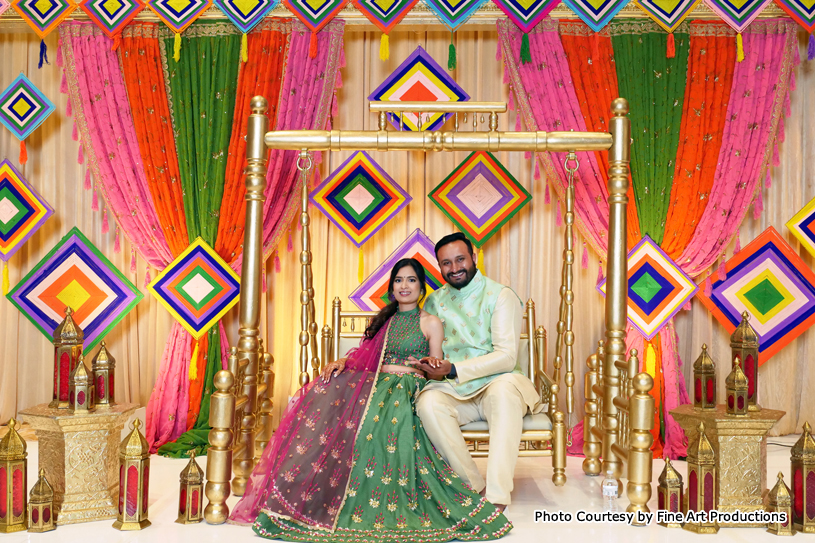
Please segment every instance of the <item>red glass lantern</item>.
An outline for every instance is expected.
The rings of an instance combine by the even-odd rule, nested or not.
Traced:
[[[84,362],[84,357],[80,355],[78,363],[71,375],[69,383],[69,411],[74,414],[79,413],[88,413],[94,409],[94,387],[91,381],[91,377]]]
[[[811,434],[811,426],[805,421],[802,434],[791,450],[791,467],[793,504],[792,502],[793,525],[796,530],[808,533],[815,533],[815,441]]]
[[[790,536],[795,534],[792,519],[792,499],[790,490],[785,483],[783,479],[783,475],[780,471],[777,476],[777,481],[775,485],[768,495],[768,511],[773,512],[786,513],[786,522],[772,522],[768,523],[768,532],[781,536]]]
[[[748,415],[748,402],[747,397],[749,385],[748,380],[741,368],[741,360],[736,356],[732,370],[726,379],[726,412],[728,416],[745,417]]]
[[[12,418],[8,424],[9,431],[0,442],[0,533],[9,533],[27,530],[27,460],[26,443],[16,430],[16,421]]]
[[[141,423],[137,418],[133,424],[133,431],[122,441],[119,452],[120,466],[120,475],[118,516],[112,527],[124,531],[140,530],[152,525],[147,517],[148,513],[149,469],[150,458],[149,447],[144,437],[139,430]]]
[[[748,381],[747,399],[749,411],[757,411],[761,409],[757,402],[758,386],[758,357],[759,345],[757,333],[749,323],[749,315],[746,311],[742,313],[742,320],[731,336],[731,360],[734,365],[737,358],[741,361],[743,371]]]
[[[114,379],[115,359],[110,354],[106,347],[106,341],[101,341],[99,350],[92,361],[92,369],[95,405],[97,409],[107,409],[115,405],[114,396]]]
[[[669,458],[665,458],[665,466],[658,480],[659,484],[657,489],[658,499],[658,510],[670,512],[668,513],[678,514],[682,512],[683,494],[683,481],[681,476],[674,468]],[[668,522],[658,522],[660,525],[671,528],[678,528],[682,526],[679,522],[666,521]]]
[[[74,370],[83,351],[84,334],[80,327],[75,323],[72,317],[73,311],[69,306],[65,309],[66,317],[55,330],[53,336],[53,343],[55,348],[53,398],[48,407],[67,409],[69,405],[69,384],[70,376]]]
[[[712,410],[716,408],[716,383],[715,364],[712,358],[708,355],[706,344],[703,344],[701,353],[693,365],[694,398],[693,404],[695,408],[706,410]]]
[[[200,523],[203,519],[203,493],[204,475],[201,469],[195,461],[195,451],[190,451],[190,461],[180,475],[180,488],[179,511],[178,517],[175,523],[186,524]]]
[[[717,474],[714,450],[705,433],[704,423],[700,422],[697,431],[697,438],[688,449],[687,463],[688,469],[688,501],[686,509],[687,516],[683,528],[696,533],[707,534],[717,533],[719,529],[718,524],[707,518],[703,520],[690,520],[690,514],[703,511],[708,513],[716,508],[716,496]]]
[[[39,479],[35,484],[30,494],[29,501],[29,526],[28,531],[38,533],[50,531],[55,529],[55,520],[53,512],[53,504],[54,494],[53,489],[50,484],[46,479],[44,469],[40,469],[39,474]]]

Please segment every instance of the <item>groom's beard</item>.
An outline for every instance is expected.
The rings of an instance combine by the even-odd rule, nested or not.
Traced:
[[[451,272],[444,276],[444,278],[448,284],[457,289],[460,290],[464,288],[471,282],[475,275],[477,270],[474,263],[469,267],[465,267],[463,276],[456,279],[451,279]]]

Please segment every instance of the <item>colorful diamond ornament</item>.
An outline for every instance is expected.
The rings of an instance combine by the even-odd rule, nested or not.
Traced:
[[[729,25],[737,32],[741,33],[773,0],[705,0],[705,4],[715,12]]]
[[[78,7],[70,0],[14,0],[13,7],[26,22],[42,40],[68,16]]]
[[[563,0],[563,3],[573,10],[578,17],[597,33],[612,20],[612,18],[624,7],[628,4],[629,0]]]
[[[649,236],[645,236],[628,254],[628,321],[648,340],[652,339],[684,305],[689,300],[696,294],[698,287],[679,267]],[[605,297],[606,291],[606,279],[596,287]]]
[[[397,214],[413,199],[365,151],[358,151],[352,155],[318,186],[310,194],[311,202],[359,248],[363,244]]]
[[[201,338],[227,312],[239,301],[240,280],[238,276],[202,238],[198,238],[154,279],[148,287],[153,296],[162,304],[195,339]]]
[[[249,32],[266,17],[270,11],[274,9],[281,0],[214,0],[214,4],[224,13],[241,32],[245,34]]]
[[[710,298],[700,291],[699,298],[729,333],[733,332],[741,320],[741,313],[745,311],[751,315],[750,323],[757,333],[759,340],[759,364],[762,364],[801,334],[815,322],[815,275],[773,227],[769,227],[748,245],[726,262],[726,277],[720,278],[718,271],[711,276],[712,291]]]
[[[508,221],[531,200],[531,196],[490,152],[479,151],[471,154],[440,184],[428,196],[454,224],[465,233],[475,246],[480,248]]]
[[[334,18],[339,11],[345,6],[348,0],[284,0],[284,4],[313,34],[319,31]],[[317,39],[313,37],[312,40]]]
[[[468,20],[473,13],[479,9],[487,0],[424,0],[427,6],[439,19],[439,20],[453,32]]]
[[[635,0],[636,5],[648,15],[653,20],[669,33],[674,32],[685,19],[702,0]]]
[[[371,273],[348,298],[362,311],[377,311],[389,303],[388,294],[388,284],[391,271],[396,262],[404,258],[416,258],[424,268],[426,276],[427,295],[441,287],[444,283],[435,255],[434,244],[421,230],[417,229],[409,235],[405,241],[379,266]]]
[[[547,14],[559,4],[561,0],[493,0],[496,6],[525,33],[529,33]]]
[[[26,76],[21,73],[0,95],[0,120],[21,142],[34,130],[40,126],[55,109],[54,104],[40,92]]]
[[[8,0],[0,0],[0,15],[2,15],[10,6],[10,4]]]
[[[80,5],[81,8],[88,16],[105,34],[109,38],[115,42],[120,37],[121,33],[125,26],[131,22],[145,7],[144,3],[139,0],[83,0]]]
[[[389,58],[389,52],[388,35],[390,32],[418,2],[418,0],[352,0],[353,4],[363,15],[383,32],[380,45],[380,60],[386,60]]]
[[[72,307],[74,320],[84,331],[86,353],[91,351],[99,341],[131,311],[143,296],[127,278],[75,227],[17,284],[7,297],[49,340],[55,329],[64,318],[66,307]]]
[[[787,227],[809,253],[815,256],[815,198],[809,202],[785,224]]]
[[[7,261],[45,222],[54,213],[53,209],[21,175],[8,160],[3,160],[0,164],[0,259]]]
[[[468,101],[470,97],[420,45],[367,99],[374,101],[442,101],[457,102]],[[440,113],[422,113],[421,124],[418,115],[411,113],[405,113],[401,116],[389,112],[388,119],[396,129],[414,131],[425,130],[430,131],[437,130],[445,123],[450,114]]]
[[[180,34],[200,16],[205,11],[212,5],[212,0],[149,0],[147,6],[176,34]]]
[[[815,29],[815,0],[775,0],[778,5],[794,20],[800,25],[808,31],[811,35]]]

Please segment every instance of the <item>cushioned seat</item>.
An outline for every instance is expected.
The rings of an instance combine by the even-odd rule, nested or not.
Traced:
[[[523,422],[523,431],[531,431],[552,430],[552,425],[550,417],[544,413],[539,413],[537,414],[529,414],[524,417]],[[462,431],[488,431],[488,425],[486,421],[475,421],[460,427]]]

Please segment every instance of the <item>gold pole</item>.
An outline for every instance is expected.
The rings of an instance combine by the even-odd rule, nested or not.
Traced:
[[[584,394],[585,398],[584,409],[585,413],[583,433],[584,437],[583,451],[585,456],[582,467],[585,474],[591,476],[599,475],[601,467],[600,459],[601,449],[601,441],[594,436],[592,429],[598,425],[598,408],[597,395],[594,389],[599,382],[598,367],[598,355],[594,353],[587,358],[587,371],[584,380]]]
[[[208,436],[209,448],[207,452],[206,479],[205,492],[208,502],[204,512],[204,518],[208,524],[223,524],[229,516],[229,509],[225,502],[230,494],[230,477],[232,462],[233,419],[235,415],[235,396],[230,391],[233,385],[233,373],[222,369],[214,376],[214,384],[216,392],[211,395],[209,418],[208,422],[211,428]]]
[[[260,401],[260,428],[256,440],[256,455],[255,462],[259,461],[260,456],[271,438],[273,434],[273,401],[274,373],[273,369],[274,363],[273,355],[269,352],[262,353],[261,380],[265,387],[265,393]]]
[[[314,336],[314,340],[316,344],[316,322],[314,325],[312,334],[312,308],[311,261],[308,203],[308,178],[313,164],[312,159],[306,150],[301,150],[297,163],[301,178],[301,213],[300,217],[301,231],[301,252],[300,256],[301,272],[301,331],[299,336],[300,352],[300,370],[299,383],[301,387],[309,383],[309,357],[308,352],[310,335]]]
[[[262,138],[268,129],[267,102],[265,98],[258,96],[251,99],[251,114],[248,121],[246,153],[247,159],[245,182],[246,218],[244,235],[239,322],[238,359],[248,360],[243,381],[243,394],[249,398],[243,410],[240,435],[236,441],[245,446],[233,462],[234,478],[231,486],[235,495],[242,496],[245,490],[246,482],[254,467],[255,433],[257,398],[258,353],[259,343],[261,274],[262,270],[263,206],[265,199],[267,160],[267,152]]]
[[[636,375],[632,381],[634,393],[629,399],[629,419],[630,429],[628,449],[627,470],[628,481],[627,486],[627,493],[630,503],[626,511],[631,512],[641,511],[650,512],[647,504],[650,499],[652,491],[651,485],[653,456],[650,449],[653,443],[653,437],[651,433],[654,423],[655,402],[650,393],[653,386],[653,380],[645,371]]]
[[[612,117],[609,128],[614,141],[609,152],[609,230],[607,256],[607,276],[605,305],[606,333],[604,371],[603,426],[603,459],[602,470],[607,478],[616,480],[621,494],[621,460],[613,453],[612,446],[617,443],[619,436],[617,409],[613,401],[620,393],[619,371],[615,363],[624,360],[626,348],[625,339],[627,315],[627,197],[630,155],[630,121],[627,116],[629,103],[621,97],[612,101]]]

